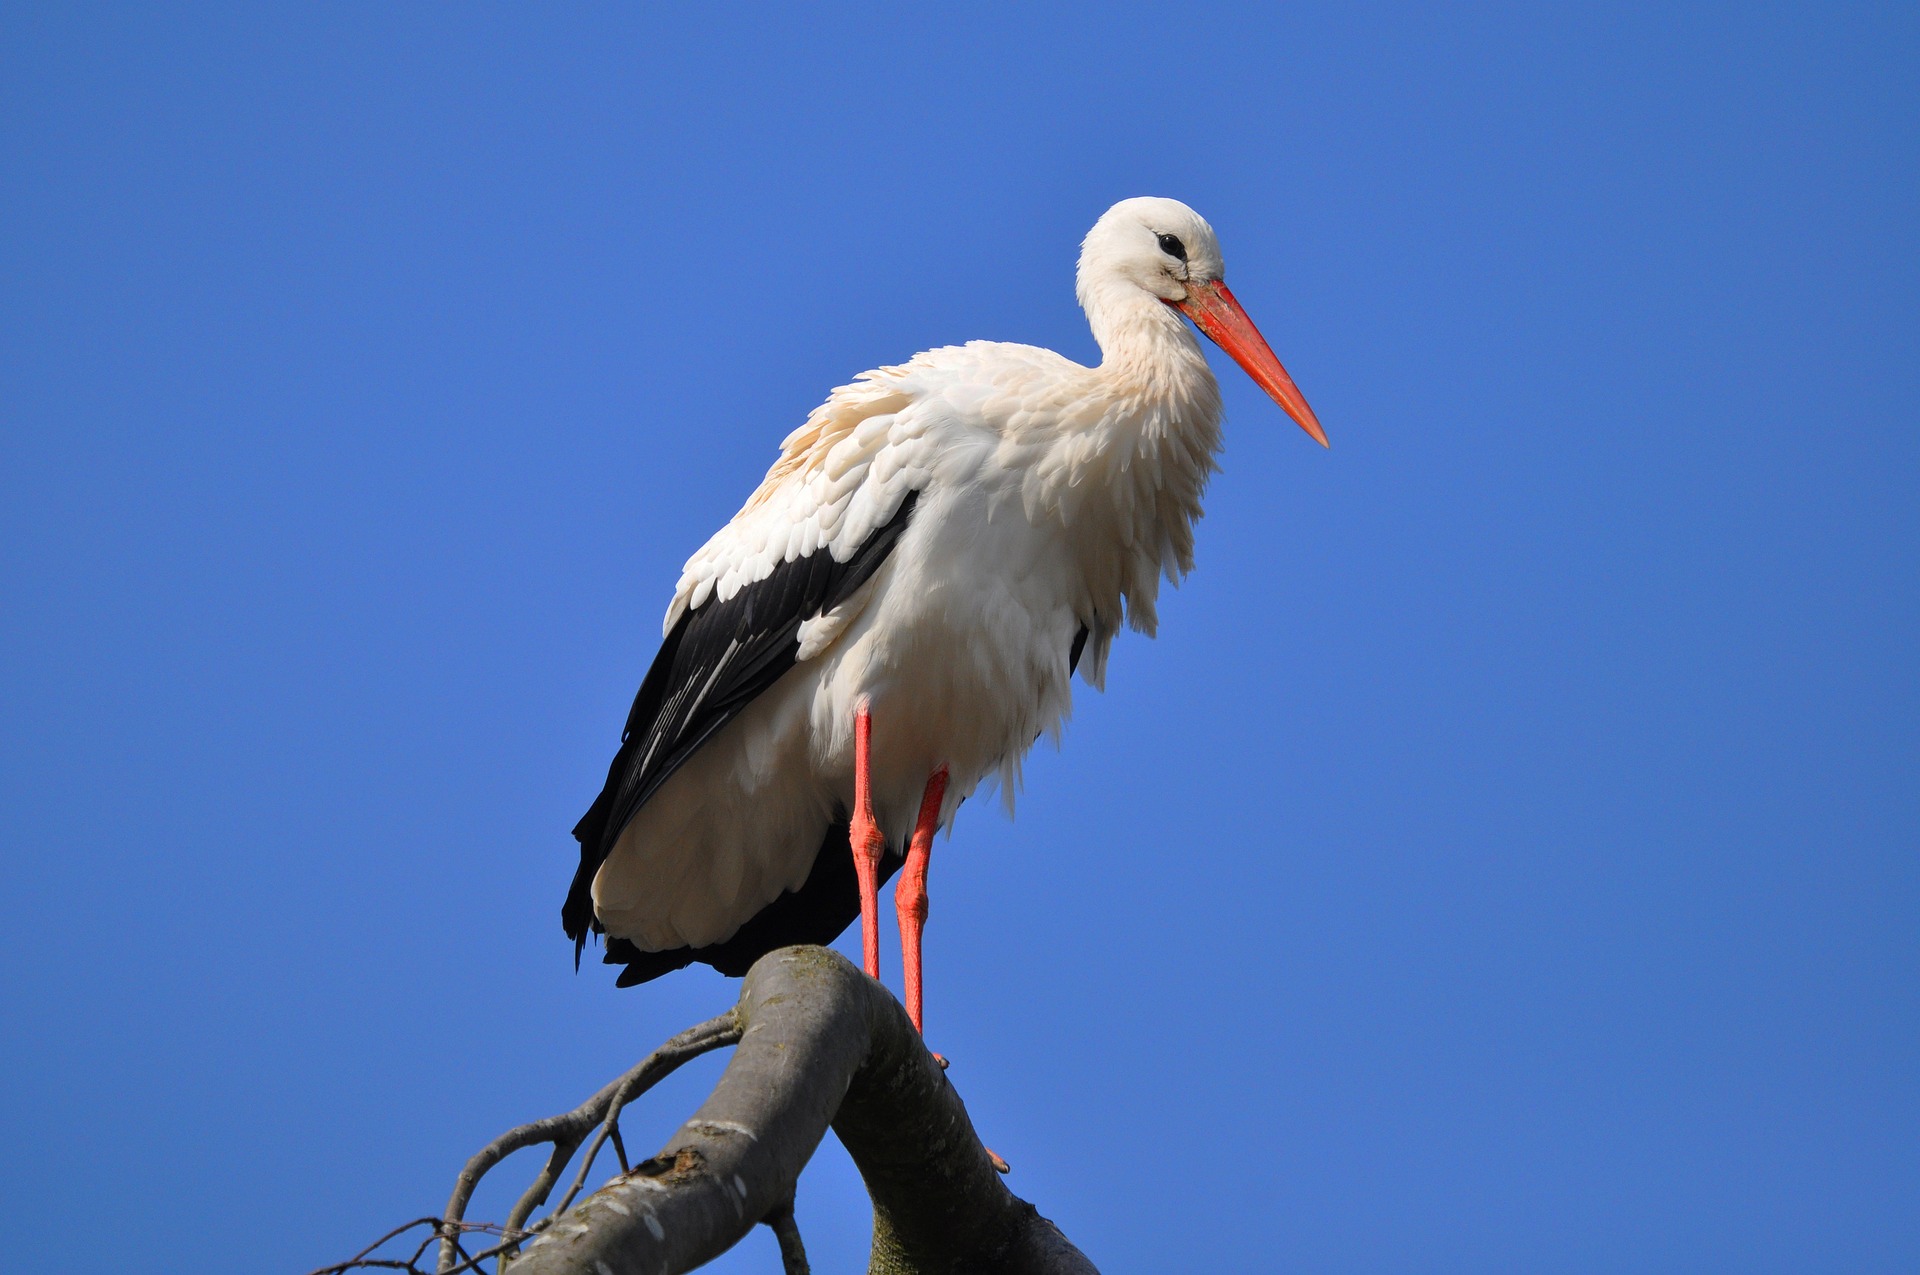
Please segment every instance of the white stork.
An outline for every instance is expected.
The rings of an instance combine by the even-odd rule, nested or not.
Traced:
[[[1315,440],[1327,439],[1302,395],[1225,285],[1218,241],[1207,221],[1174,199],[1133,198],[1106,211],[1083,241],[1076,289],[1104,358],[1093,368],[1031,345],[977,342],[929,351],[838,388],[784,441],[780,456],[740,511],[687,562],[664,619],[664,641],[637,694],[603,791],[575,829],[582,857],[562,914],[577,955],[590,930],[606,934],[606,962],[624,964],[623,987],[699,961],[736,976],[779,945],[829,942],[860,916],[866,973],[879,977],[877,886],[905,865],[896,895],[908,1012],[922,1025],[921,941],[931,840],[982,781],[995,776],[1011,795],[1024,753],[1069,714],[1073,671],[1097,688],[1121,622],[1151,636],[1159,581],[1191,570],[1194,523],[1220,441],[1220,391],[1183,314],[1238,362]]]

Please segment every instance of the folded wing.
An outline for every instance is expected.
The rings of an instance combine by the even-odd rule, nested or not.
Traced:
[[[581,857],[562,912],[563,926],[579,954],[589,933],[601,930],[591,898],[595,875],[636,813],[687,760],[795,665],[802,652],[801,626],[844,602],[872,578],[905,533],[927,477],[922,436],[902,411],[912,400],[881,372],[839,390],[787,439],[780,458],[741,512],[688,562],[667,615],[664,640],[636,696],[603,790],[574,829]]]

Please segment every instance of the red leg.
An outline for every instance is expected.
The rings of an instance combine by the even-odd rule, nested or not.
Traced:
[[[938,827],[940,811],[950,776],[944,765],[933,772],[928,779],[906,861],[896,888],[896,906],[903,952],[906,1007],[915,1029],[923,1031],[922,936],[929,908],[926,884],[932,840]],[[1003,1175],[1011,1171],[1006,1161],[988,1147],[987,1154],[994,1168]],[[942,1056],[934,1053],[933,1057],[943,1069],[948,1065]]]
[[[870,977],[879,978],[878,932],[878,871],[885,847],[885,840],[874,819],[871,792],[870,759],[871,716],[863,703],[855,714],[855,806],[851,820],[851,846],[859,886],[864,967]]]
[[[938,826],[940,811],[948,780],[948,770],[943,766],[929,776],[905,864],[896,888],[896,907],[903,954],[906,1007],[916,1029],[923,1031],[922,1006],[922,936],[929,909],[926,882],[932,840]]]

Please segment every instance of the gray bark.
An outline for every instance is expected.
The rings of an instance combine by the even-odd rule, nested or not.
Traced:
[[[687,1271],[723,1253],[765,1218],[778,1217],[792,1199],[795,1181],[831,1124],[868,1184],[876,1221],[870,1275],[927,1275],[987,1271],[1024,1275],[1094,1275],[1094,1266],[1045,1219],[1007,1189],[969,1121],[961,1100],[894,997],[836,953],[812,946],[772,952],[752,967],[733,1016],[741,1036],[734,1056],[711,1096],[655,1157],[634,1166],[555,1221],[512,1262],[512,1275],[652,1275]]]

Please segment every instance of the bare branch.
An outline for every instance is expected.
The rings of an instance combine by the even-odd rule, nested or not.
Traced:
[[[794,1199],[791,1197],[761,1220],[774,1232],[782,1259],[783,1275],[810,1275],[810,1268],[794,1214]]]
[[[775,1232],[786,1275],[803,1275],[809,1267],[793,1213],[794,1185],[830,1125],[838,1133],[866,1182],[875,1213],[870,1275],[913,1275],[994,1269],[1014,1275],[1096,1275],[1093,1266],[1038,1211],[1006,1190],[1003,1165],[976,1136],[959,1096],[899,1005],[883,986],[828,949],[795,946],[764,956],[747,975],[736,1009],[678,1035],[572,1111],[520,1126],[493,1140],[463,1167],[444,1217],[416,1219],[319,1275],[375,1268],[425,1275],[418,1262],[438,1239],[437,1275],[463,1275],[493,1258],[516,1275],[645,1275],[686,1272],[725,1251],[762,1221]],[[624,1106],[694,1056],[736,1042],[740,1046],[706,1102],[655,1157],[630,1165],[617,1125]],[[553,1150],[502,1226],[463,1219],[480,1179],[506,1156],[544,1142]],[[623,1172],[570,1211],[605,1143],[614,1144]],[[528,1225],[584,1142],[589,1148],[554,1213]],[[407,1259],[374,1256],[381,1248],[420,1226],[430,1231]],[[476,1232],[498,1237],[496,1245],[470,1254],[460,1240]]]
[[[787,948],[763,957],[747,976],[734,1016],[741,1027],[739,1048],[707,1101],[663,1149],[555,1220],[514,1265],[514,1275],[650,1275],[691,1270],[727,1249],[789,1199],[795,1182],[831,1122],[866,1179],[875,1208],[873,1271],[894,1274],[974,1269],[1090,1275],[1095,1269],[1053,1226],[1008,1191],[966,1116],[964,1106],[892,995],[836,954],[821,948]]]
[[[393,1263],[371,1261],[370,1255],[397,1237],[417,1227],[424,1226],[431,1228],[429,1239],[438,1234],[440,1219],[426,1217],[413,1220],[394,1228],[343,1262],[315,1269],[310,1275],[334,1275],[353,1268],[377,1264],[386,1265]]]
[[[480,1270],[479,1263],[502,1252],[506,1245],[496,1246],[470,1256],[459,1243],[459,1235],[465,1233],[499,1234],[501,1227],[490,1223],[460,1223],[449,1232],[446,1223],[441,1219],[428,1217],[414,1220],[392,1230],[345,1261],[315,1269],[310,1275],[340,1275],[349,1270],[372,1269],[404,1270],[414,1275],[426,1275],[418,1263],[437,1238],[448,1235],[460,1260],[452,1268],[453,1274]],[[373,1257],[373,1253],[408,1231],[424,1226],[430,1229],[406,1259]]]
[[[456,1241],[466,1208],[481,1178],[505,1157],[521,1149],[547,1142],[554,1147],[544,1170],[516,1205],[504,1233],[508,1252],[520,1235],[515,1235],[544,1200],[575,1149],[598,1123],[617,1117],[618,1107],[646,1090],[694,1057],[735,1042],[741,1037],[736,1013],[731,1011],[674,1036],[623,1075],[609,1083],[573,1111],[525,1124],[502,1134],[471,1158],[460,1174],[442,1220],[442,1243],[437,1275],[452,1275],[463,1256]]]

